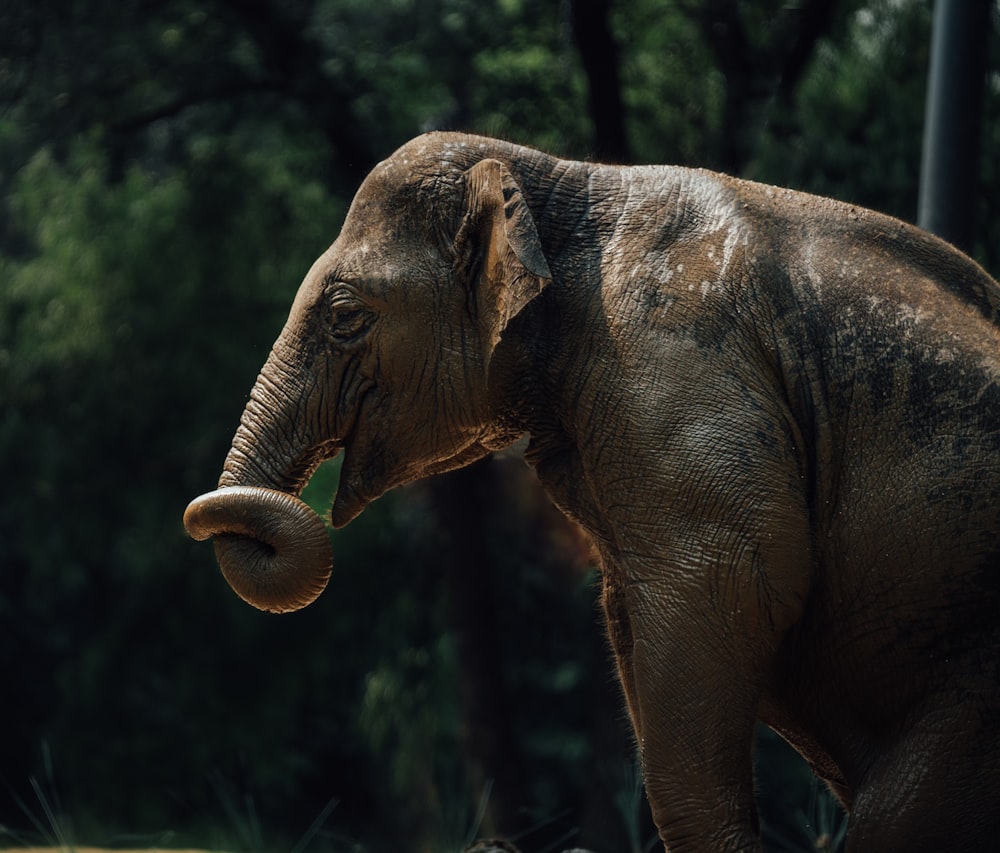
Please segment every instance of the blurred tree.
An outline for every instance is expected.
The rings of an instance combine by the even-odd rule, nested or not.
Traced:
[[[764,3],[740,4],[722,0],[691,0],[678,5],[697,27],[704,43],[710,50],[723,84],[722,106],[715,146],[709,155],[713,167],[732,174],[742,174],[760,140],[771,103],[776,100],[787,101],[792,98],[819,42],[831,30],[838,5],[842,15],[852,4],[837,3],[832,0],[806,0],[796,3],[773,0]]]
[[[890,0],[873,0],[847,19],[842,38],[826,45],[803,76],[797,95],[785,111],[776,111],[772,131],[746,168],[753,177],[869,206],[912,222],[916,214],[920,159],[920,149],[930,38],[931,12],[927,4],[917,2],[895,3]]]
[[[504,640],[497,623],[497,603],[492,584],[503,579],[496,567],[488,537],[489,520],[503,509],[494,505],[498,491],[495,481],[495,466],[488,459],[454,473],[429,486],[435,511],[446,521],[440,544],[450,628],[456,647],[459,698],[462,711],[460,737],[469,766],[475,797],[487,797],[482,832],[490,836],[516,829],[524,784],[519,752],[511,729],[512,701],[504,670],[502,648]]]
[[[597,157],[611,162],[626,163],[632,160],[626,135],[625,116],[619,69],[618,49],[610,22],[611,0],[571,0],[572,24],[575,40],[587,79],[590,110],[595,136],[595,153]]]

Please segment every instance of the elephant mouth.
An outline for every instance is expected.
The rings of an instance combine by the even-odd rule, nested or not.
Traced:
[[[476,439],[470,441],[445,457],[420,463],[406,463],[398,459],[392,461],[391,457],[377,448],[352,446],[350,442],[345,443],[339,484],[329,517],[332,526],[338,529],[345,526],[361,513],[368,505],[392,488],[431,476],[448,472],[483,458],[491,452],[491,448]]]
[[[372,502],[383,494],[396,483],[395,477],[387,476],[384,453],[374,452],[370,446],[345,441],[342,457],[339,480],[328,518],[333,528],[339,529],[347,525],[355,518]]]
[[[325,458],[333,458],[343,452],[339,482],[329,516],[332,527],[340,529],[345,526],[362,512],[366,506],[380,494],[367,494],[370,490],[361,486],[361,481],[371,479],[375,466],[370,463],[358,467],[352,463],[360,456],[364,458],[373,458],[374,454],[368,452],[368,448],[357,448],[358,425],[364,421],[364,410],[373,405],[372,398],[376,396],[376,386],[374,382],[367,382],[360,390],[353,411],[353,416],[343,438],[335,444],[331,442],[330,449],[335,451]]]

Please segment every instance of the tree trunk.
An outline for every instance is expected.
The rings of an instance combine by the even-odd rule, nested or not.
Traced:
[[[520,764],[510,723],[511,714],[497,624],[494,588],[496,569],[488,543],[488,519],[495,509],[497,471],[492,458],[427,482],[435,511],[448,533],[448,542],[442,544],[441,553],[445,581],[449,623],[456,643],[461,726],[460,737],[474,799],[489,797],[480,835],[514,834],[519,830],[518,815],[522,790]]]
[[[723,110],[711,166],[731,174],[741,174],[752,160],[761,131],[765,126],[771,104],[790,102],[820,39],[829,32],[834,23],[835,0],[810,0],[777,8],[766,40],[759,44],[751,36],[744,17],[750,4],[739,4],[724,0],[700,0],[683,4],[682,9],[698,26],[725,81]]]
[[[619,71],[618,49],[610,27],[610,0],[570,0],[573,34],[588,83],[589,104],[595,137],[595,153],[597,158],[615,163],[627,163],[631,160],[627,137]]]

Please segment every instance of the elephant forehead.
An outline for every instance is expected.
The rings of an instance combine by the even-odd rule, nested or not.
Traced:
[[[429,177],[446,181],[457,180],[463,171],[475,162],[487,156],[495,140],[450,134],[431,134],[416,138],[405,144],[373,169],[371,177],[381,177],[391,180],[420,180]]]
[[[358,275],[369,274],[395,278],[399,273],[424,269],[451,261],[448,229],[441,227],[439,215],[441,208],[430,200],[398,199],[386,203],[384,199],[353,206],[337,240],[328,252],[327,262],[330,267],[339,267]]]
[[[406,152],[398,153],[376,166],[362,183],[355,196],[351,211],[367,208],[379,209],[382,218],[391,218],[395,215],[412,215],[432,201],[437,206],[446,205],[462,179],[462,169],[450,157],[427,153],[420,156],[409,156]]]
[[[361,259],[368,262],[377,257],[397,257],[404,254],[418,258],[442,252],[442,237],[449,229],[443,228],[442,223],[449,220],[451,211],[447,204],[431,197],[400,193],[390,198],[372,199],[352,206],[338,239],[332,248],[341,256]]]
[[[407,237],[389,232],[372,233],[367,231],[359,234],[356,239],[344,241],[334,247],[325,263],[324,278],[328,280],[339,280],[351,282],[380,281],[387,285],[420,279],[432,279],[440,277],[442,266],[450,264],[450,258],[445,256],[431,241],[411,235]]]
[[[340,238],[335,245],[343,253],[348,250],[368,254],[374,249],[389,242],[394,231],[398,231],[398,214],[393,216],[393,211],[377,199],[363,200],[359,203],[356,199],[350,210],[342,228]]]

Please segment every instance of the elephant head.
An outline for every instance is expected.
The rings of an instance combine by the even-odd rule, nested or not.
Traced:
[[[185,514],[185,527],[196,540],[214,537],[217,557],[226,578],[241,597],[261,609],[278,612],[301,608],[321,594],[331,571],[332,555],[325,524],[297,497],[320,462],[344,452],[340,483],[331,511],[332,525],[341,527],[389,488],[470,463],[517,438],[490,400],[488,382],[493,354],[509,322],[540,294],[551,277],[526,199],[509,166],[457,137],[434,135],[416,139],[374,169],[359,189],[337,240],[316,262],[301,285],[287,321],[252,390],[216,490],[193,500]]]

